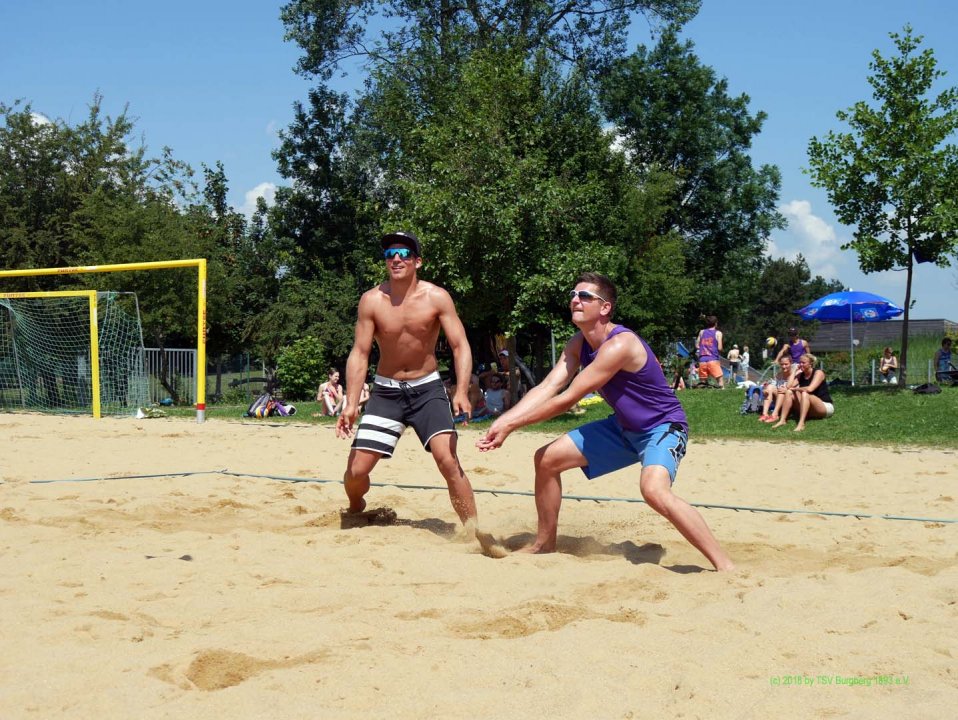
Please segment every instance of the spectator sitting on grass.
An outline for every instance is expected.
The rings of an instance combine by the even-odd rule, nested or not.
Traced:
[[[781,410],[784,397],[789,383],[798,367],[792,364],[790,356],[786,355],[781,358],[779,365],[779,373],[762,385],[762,389],[764,397],[762,413],[759,420],[763,422],[773,423],[779,420],[778,416]]]
[[[796,432],[804,431],[807,419],[823,419],[833,416],[834,408],[823,370],[814,368],[818,359],[807,352],[800,357],[798,370],[793,377],[794,382],[787,386],[779,421],[771,427],[779,427],[785,424],[790,413],[796,410],[797,418]]]
[[[898,360],[891,348],[886,346],[883,351],[883,353],[880,364],[881,383],[898,384],[898,379],[897,375],[898,371]]]

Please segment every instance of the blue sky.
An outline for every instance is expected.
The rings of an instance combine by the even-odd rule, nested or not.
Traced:
[[[148,147],[156,155],[164,145],[198,169],[222,160],[231,186],[231,202],[239,209],[253,207],[257,193],[269,196],[281,182],[270,154],[278,142],[277,132],[291,122],[293,101],[304,99],[308,84],[291,70],[299,56],[297,47],[283,41],[283,28],[278,18],[281,3],[268,0],[169,0],[161,4],[127,0],[0,0],[0,101],[29,100],[37,112],[74,123],[82,119],[95,92],[103,94],[105,112],[116,116],[127,104]],[[839,249],[851,236],[851,229],[838,224],[823,191],[812,187],[805,173],[808,139],[840,127],[834,113],[872,95],[866,81],[873,48],[889,55],[894,47],[887,35],[909,22],[935,52],[947,85],[958,85],[958,43],[954,42],[958,5],[950,0],[807,0],[798,3],[767,0],[705,0],[700,14],[686,28],[685,37],[694,41],[699,58],[729,80],[732,93],[750,95],[752,111],[764,110],[769,118],[751,153],[756,164],[776,164],[782,172],[781,210],[789,220],[789,229],[772,235],[769,251],[777,257],[803,253],[814,272],[904,303],[904,272],[861,274],[854,251]],[[958,318],[958,270],[920,265],[913,284],[914,318]],[[650,42],[641,20],[634,35],[635,42]]]

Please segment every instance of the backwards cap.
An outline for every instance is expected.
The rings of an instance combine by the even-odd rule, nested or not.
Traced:
[[[381,245],[384,250],[395,244],[401,244],[410,248],[417,257],[421,257],[421,249],[419,240],[413,233],[403,231],[389,232],[381,237]]]

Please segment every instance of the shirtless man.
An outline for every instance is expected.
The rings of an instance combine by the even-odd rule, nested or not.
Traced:
[[[546,553],[556,551],[558,518],[562,497],[561,472],[579,467],[589,479],[640,463],[639,488],[644,500],[667,520],[720,571],[734,569],[733,563],[712,534],[703,517],[693,507],[672,492],[672,484],[687,445],[688,425],[684,411],[667,383],[657,359],[648,344],[634,332],[611,321],[617,298],[615,287],[607,277],[592,272],[580,274],[574,289],[568,295],[573,324],[579,329],[563,350],[562,357],[542,383],[531,389],[518,404],[497,419],[476,446],[483,452],[500,447],[513,430],[562,414],[588,393],[598,391],[615,412],[609,418],[585,424],[535,451],[535,492],[538,522],[536,541],[525,552]]]
[[[339,438],[352,438],[359,413],[360,392],[366,375],[373,340],[379,345],[380,358],[370,398],[355,433],[344,478],[350,513],[360,513],[367,507],[364,497],[370,488],[370,474],[381,457],[390,457],[406,426],[411,425],[446,481],[452,505],[463,524],[475,520],[477,514],[472,487],[458,460],[453,414],[471,414],[467,383],[460,383],[450,403],[437,370],[436,344],[441,327],[453,353],[457,378],[469,378],[472,373],[472,357],[465,331],[449,294],[440,287],[418,279],[417,272],[422,263],[420,243],[413,233],[393,232],[380,239],[390,279],[363,294],[359,304],[354,344],[346,365],[347,393],[345,404],[337,422],[336,433]]]

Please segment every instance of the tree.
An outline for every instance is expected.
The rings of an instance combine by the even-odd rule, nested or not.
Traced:
[[[303,201],[328,209],[341,192],[346,175],[367,180],[350,186],[358,217],[376,222],[364,226],[368,231],[403,225],[420,232],[428,259],[422,275],[452,289],[475,341],[503,331],[548,337],[548,328],[564,325],[567,308],[563,295],[583,267],[604,271],[625,284],[655,266],[641,287],[651,293],[638,316],[648,320],[655,305],[681,306],[683,254],[654,235],[646,217],[656,207],[612,145],[594,101],[594,75],[622,46],[628,21],[641,11],[664,21],[678,21],[694,15],[698,0],[667,2],[588,3],[481,3],[466,8],[438,3],[400,3],[392,24],[376,41],[360,42],[361,22],[350,32],[348,13],[335,14],[337,5],[294,1],[283,10],[289,33],[306,51],[299,71],[322,78],[346,51],[366,55],[370,74],[351,123],[342,123],[342,101],[322,86],[310,93],[310,110],[301,110],[277,158],[302,181],[289,196],[279,196],[286,218],[311,218],[329,226],[331,214],[287,212]],[[290,224],[288,234],[317,266],[322,260],[308,250],[319,231],[303,232],[306,223]],[[373,12],[381,3],[343,4],[357,13]],[[642,263],[657,253],[670,262]],[[359,238],[352,247],[369,244]]]
[[[639,13],[654,23],[681,25],[696,15],[702,0],[622,0],[612,3],[583,0],[485,0],[481,2],[451,3],[446,0],[293,0],[284,6],[280,15],[287,29],[286,38],[299,44],[305,51],[296,68],[300,73],[328,80],[344,59],[363,56],[376,65],[391,64],[404,57],[435,55],[440,63],[412,64],[413,83],[429,77],[438,70],[455,65],[475,51],[494,47],[516,49],[530,56],[543,49],[559,62],[577,64],[582,68],[598,68],[623,51],[628,27]]]
[[[653,232],[660,236],[676,232],[685,243],[686,274],[694,280],[693,301],[700,312],[719,314],[724,324],[747,312],[747,306],[739,300],[757,283],[767,239],[773,229],[785,227],[784,219],[776,209],[781,176],[774,165],[754,168],[748,153],[753,138],[761,131],[766,113],[750,114],[748,95],[730,96],[726,79],[720,78],[694,54],[692,41],[680,42],[674,28],[665,31],[653,49],[641,45],[635,53],[614,63],[601,80],[600,99],[605,114],[614,124],[640,183],[655,183],[666,191],[660,195],[660,212]],[[672,178],[671,186],[663,183],[662,175]]]
[[[401,109],[409,106],[408,86],[394,78],[378,109],[383,125],[405,150],[389,174],[401,200],[389,215],[395,224],[422,228],[427,261],[423,274],[449,288],[460,302],[460,313],[468,327],[491,333],[554,325],[568,304],[562,294],[570,287],[579,268],[592,267],[608,272],[619,270],[624,256],[610,240],[609,220],[619,215],[623,165],[613,154],[579,78],[561,79],[543,57],[530,68],[516,51],[477,51],[463,66],[459,81],[422,125],[407,122]]]
[[[239,351],[250,340],[255,318],[278,297],[278,254],[272,251],[272,235],[263,228],[261,211],[250,225],[226,201],[228,185],[222,164],[204,170],[205,185],[201,193],[192,182],[192,170],[165,147],[159,157],[149,157],[145,145],[133,143],[134,124],[125,111],[115,118],[105,117],[101,109],[102,97],[95,95],[86,118],[74,125],[35,114],[29,104],[0,105],[0,265],[13,268],[115,264],[199,257],[208,258],[208,337],[210,356]],[[97,283],[100,288],[137,293],[146,341],[162,348],[196,342],[196,277],[181,269],[164,271],[111,273]],[[23,289],[90,287],[91,276],[54,276],[22,280]],[[174,399],[176,388],[161,377]]]
[[[750,343],[754,348],[759,348],[762,340],[769,335],[784,337],[788,327],[804,325],[793,311],[824,295],[845,289],[840,282],[812,275],[804,257],[800,255],[794,261],[783,258],[769,259],[765,262],[758,283],[749,295],[742,298],[749,310],[748,315],[724,326],[725,334],[740,344]]]
[[[842,248],[856,250],[863,273],[903,268],[907,273],[900,361],[900,383],[906,382],[909,314],[915,258],[919,257],[946,268],[958,248],[958,152],[950,141],[958,125],[958,90],[949,88],[932,97],[932,85],[943,76],[931,49],[920,50],[922,36],[915,36],[907,24],[901,34],[890,33],[899,54],[888,58],[873,50],[868,81],[872,87],[876,108],[861,100],[846,111],[839,111],[836,117],[850,126],[852,132],[838,133],[831,130],[822,141],[814,137],[809,141],[810,174],[815,185],[825,189],[841,223],[854,226],[853,239]]]

